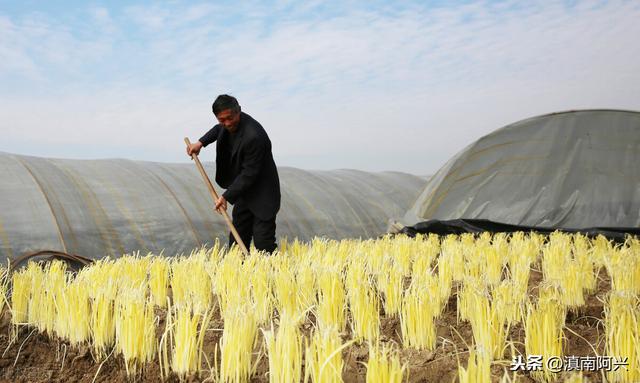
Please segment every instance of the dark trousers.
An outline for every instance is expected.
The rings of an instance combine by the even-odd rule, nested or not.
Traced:
[[[245,245],[249,248],[253,237],[255,249],[271,253],[277,248],[275,232],[276,230],[276,216],[268,220],[262,220],[257,217],[247,208],[238,202],[233,208],[232,215],[232,221]],[[236,242],[231,232],[229,235],[229,248]]]

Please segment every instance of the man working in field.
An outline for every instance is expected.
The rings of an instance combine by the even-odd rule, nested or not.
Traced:
[[[187,147],[187,155],[198,154],[202,148],[216,141],[216,170],[215,181],[220,187],[228,189],[217,199],[215,207],[220,213],[227,208],[227,203],[233,204],[232,220],[243,242],[249,247],[252,238],[257,249],[271,253],[277,248],[275,235],[276,225],[276,215],[280,207],[281,198],[278,173],[272,154],[270,139],[261,125],[250,116],[242,111],[236,99],[228,95],[219,95],[212,105],[213,113],[219,122],[196,142]],[[230,233],[229,246],[236,242]]]

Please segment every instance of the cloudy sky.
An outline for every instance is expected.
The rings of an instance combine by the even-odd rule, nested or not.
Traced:
[[[123,158],[168,162],[189,162],[184,152],[183,136],[197,139],[215,123],[210,106],[217,93],[235,94],[245,111],[261,122],[270,135],[277,164],[312,169],[352,168],[375,171],[400,170],[418,174],[432,174],[450,157],[483,134],[526,117],[562,110],[588,108],[640,109],[640,1],[501,1],[331,2],[192,2],[0,1],[0,151],[48,157],[77,158]],[[214,160],[214,150],[203,151],[205,160]]]

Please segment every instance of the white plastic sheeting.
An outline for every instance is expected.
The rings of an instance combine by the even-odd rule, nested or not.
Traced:
[[[150,251],[172,255],[190,250],[203,244],[211,244],[217,236],[226,244],[228,231],[221,216],[213,210],[213,201],[193,163],[177,164],[146,162],[117,159],[109,160],[78,160],[52,159],[0,153],[0,260],[43,249],[63,251],[94,258],[119,255],[138,250],[143,254]],[[419,177],[397,172],[369,173],[354,170],[308,171],[285,167],[279,169],[282,198],[282,205],[277,221],[277,236],[307,240],[315,236],[325,236],[331,238],[359,237],[368,238],[384,233],[389,218],[401,216],[413,202],[426,183]],[[215,163],[204,163],[211,180],[215,178]]]
[[[483,219],[512,224],[532,226],[574,228],[599,227],[640,227],[640,112],[605,110],[585,110],[550,114],[524,120],[497,130],[473,143],[449,160],[429,181],[414,205],[404,217],[403,223],[409,225],[432,219],[446,220],[462,218]]]

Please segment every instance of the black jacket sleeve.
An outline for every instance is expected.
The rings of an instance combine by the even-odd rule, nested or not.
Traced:
[[[217,140],[218,137],[221,129],[220,125],[215,125],[215,126],[202,136],[199,140],[203,145],[203,147],[205,147],[211,143],[212,143]]]
[[[243,193],[254,184],[263,166],[265,157],[267,150],[267,142],[266,142],[257,138],[250,141],[245,144],[245,155],[241,164],[240,174],[236,177],[234,181],[223,194],[225,198],[229,203],[234,204]]]

